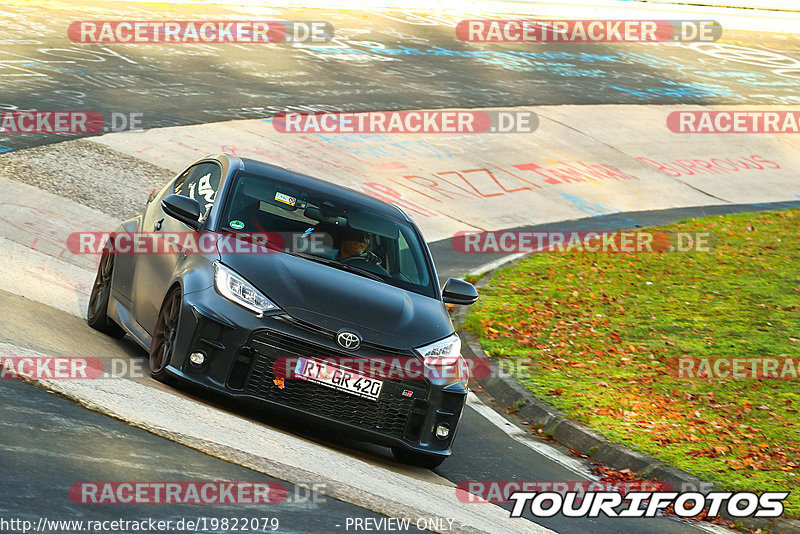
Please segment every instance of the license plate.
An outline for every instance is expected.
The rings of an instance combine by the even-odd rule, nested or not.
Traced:
[[[361,375],[353,371],[336,366],[324,361],[300,357],[295,368],[295,376],[300,379],[316,383],[374,401],[378,399],[383,385],[383,381]]]

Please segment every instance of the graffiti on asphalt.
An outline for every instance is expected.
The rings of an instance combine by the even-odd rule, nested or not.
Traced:
[[[722,158],[696,159],[677,159],[667,162],[661,162],[643,156],[636,159],[670,176],[676,177],[699,174],[727,174],[744,170],[774,170],[782,168],[777,162],[769,160],[759,155],[752,155],[748,156],[739,156],[732,158]]]

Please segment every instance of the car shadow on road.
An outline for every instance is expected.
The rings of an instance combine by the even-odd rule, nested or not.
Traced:
[[[185,382],[180,382],[171,387],[159,383],[148,377],[149,385],[157,384],[174,392],[183,394],[196,401],[237,416],[246,418],[252,422],[268,426],[274,429],[301,437],[320,445],[399,473],[417,478],[438,479],[439,477],[426,468],[405,464],[395,460],[389,448],[356,439],[334,429],[274,412],[270,412],[268,408],[254,409],[252,405],[240,400],[230,398],[220,393]],[[147,358],[147,353],[142,354]]]

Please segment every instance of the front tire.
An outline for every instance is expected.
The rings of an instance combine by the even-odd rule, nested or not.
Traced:
[[[87,311],[87,322],[89,326],[114,338],[122,338],[126,332],[107,315],[108,306],[110,299],[114,261],[114,255],[108,244],[103,250],[90,296]]]
[[[172,383],[166,369],[171,360],[177,335],[182,303],[182,294],[181,289],[176,287],[169,292],[165,298],[159,313],[151,342],[149,353],[149,361],[150,373],[153,378],[162,382]]]
[[[442,464],[447,457],[439,455],[427,454],[408,450],[404,448],[392,446],[391,449],[394,456],[398,461],[409,464],[430,469],[433,469]]]

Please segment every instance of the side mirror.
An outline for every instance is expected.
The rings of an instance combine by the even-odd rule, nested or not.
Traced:
[[[186,224],[195,230],[200,228],[201,206],[197,201],[188,197],[176,194],[172,194],[161,200],[161,207],[166,214]]]
[[[447,303],[461,305],[472,305],[478,298],[478,294],[476,288],[471,284],[463,280],[454,278],[449,278],[446,283],[442,291],[443,302]]]

